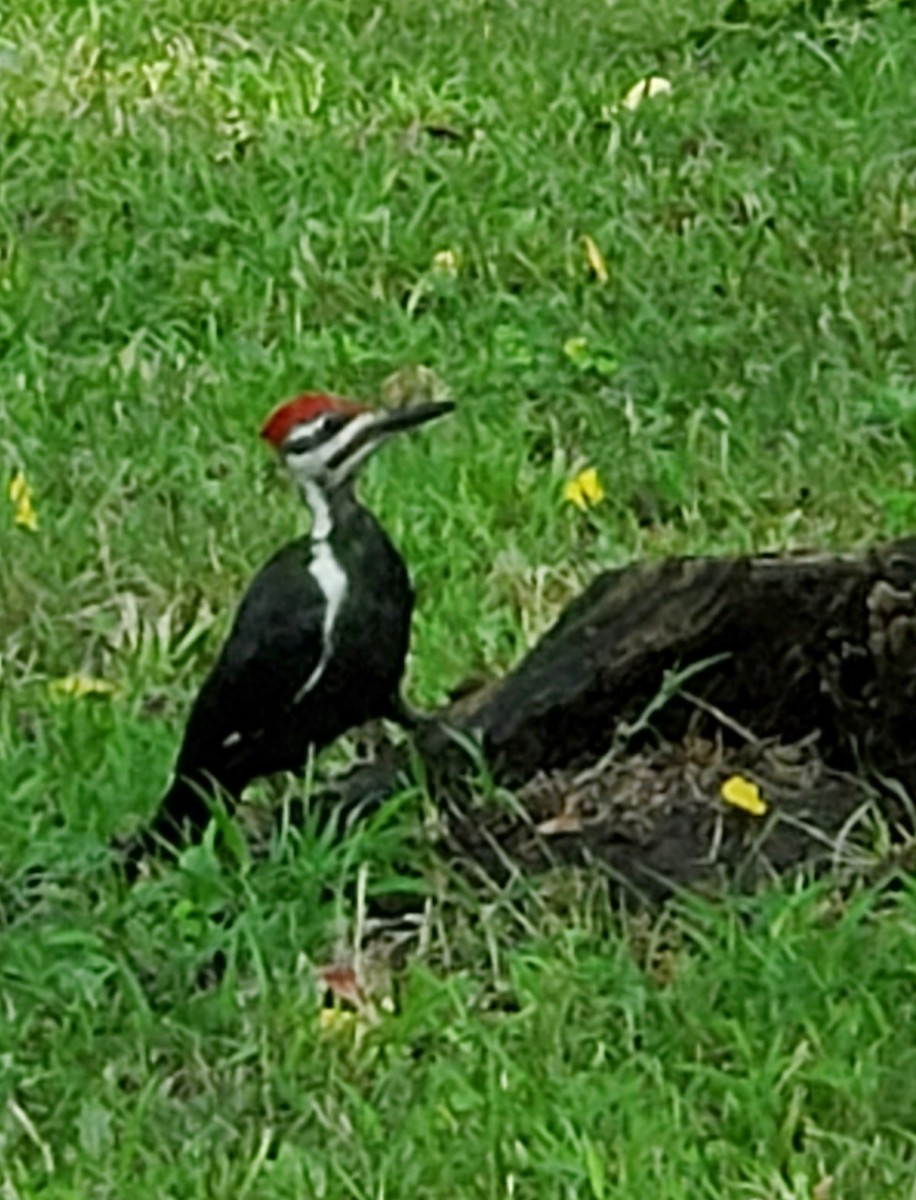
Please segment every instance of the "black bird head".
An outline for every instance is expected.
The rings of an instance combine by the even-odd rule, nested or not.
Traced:
[[[304,487],[312,483],[329,492],[353,478],[358,468],[376,449],[395,435],[453,411],[455,405],[451,401],[431,402],[394,410],[376,409],[349,400],[321,394],[304,394],[282,405],[269,416],[261,430],[261,436],[277,450],[295,479]]]

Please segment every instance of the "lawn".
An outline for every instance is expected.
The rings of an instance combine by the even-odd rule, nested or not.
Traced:
[[[417,380],[456,399],[456,417],[384,451],[362,487],[409,561],[419,595],[407,689],[414,704],[440,703],[464,678],[504,672],[599,568],[664,554],[850,547],[913,530],[916,420],[916,25],[911,3],[660,0],[529,1],[199,0],[9,0],[0,15],[0,437],[6,475],[0,505],[0,1197],[16,1198],[554,1197],[787,1200],[916,1198],[916,889],[837,891],[827,879],[718,903],[684,898],[655,915],[611,911],[600,878],[560,876],[473,893],[425,845],[429,806],[419,784],[371,820],[342,832],[311,816],[303,828],[280,827],[265,851],[217,856],[208,842],[129,890],[108,847],[150,814],[165,784],[184,715],[253,569],[308,521],[256,434],[272,405],[304,389],[379,399]],[[372,1019],[318,1019],[314,968],[354,949],[377,957],[379,999]],[[418,893],[418,917],[372,940],[372,905],[394,889]],[[564,499],[564,484],[594,467],[606,495],[584,513]],[[655,75],[671,90],[625,104],[631,85]],[[282,806],[305,785],[252,790]]]

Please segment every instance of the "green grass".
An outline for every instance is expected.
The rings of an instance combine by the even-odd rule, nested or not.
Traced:
[[[833,1174],[832,1197],[915,1197],[914,890],[842,902],[814,887],[665,914],[656,930],[607,912],[586,879],[480,898],[445,879],[423,846],[424,798],[413,794],[365,826],[333,835],[316,824],[279,836],[265,860],[221,862],[206,848],[128,893],[111,868],[107,842],[149,814],[165,781],[185,711],[251,571],[305,520],[255,435],[270,406],[304,388],[375,398],[394,372],[425,365],[459,402],[455,419],[389,450],[369,470],[364,489],[409,559],[419,592],[409,693],[432,704],[469,673],[504,671],[596,569],[642,556],[854,545],[913,529],[916,402],[915,26],[909,5],[749,1],[749,8],[689,0],[509,4],[483,0],[315,3],[13,0],[0,15],[0,445],[9,475],[26,472],[40,523],[35,533],[0,518],[0,1177],[3,1197],[707,1197],[800,1198]],[[360,935],[359,881],[373,898],[406,886],[430,890],[426,919],[397,978],[398,1008],[359,1038],[320,1031],[311,968]],[[563,483],[583,465],[596,466],[608,496],[585,517],[563,503]],[[112,698],[53,698],[48,681],[80,672],[117,684]],[[629,112],[615,107],[634,81],[650,73],[669,77],[673,92]],[[608,263],[604,285],[587,270],[581,238],[593,237]],[[445,249],[457,256],[454,278],[433,261]]]

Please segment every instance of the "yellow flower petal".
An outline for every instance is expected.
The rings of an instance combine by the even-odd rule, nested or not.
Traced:
[[[103,696],[109,696],[115,694],[117,690],[116,685],[105,680],[84,675],[76,674],[52,680],[49,685],[49,689],[54,696],[67,696],[79,699],[92,695]]]
[[[34,532],[38,530],[38,518],[34,508],[32,490],[23,471],[19,469],[10,481],[8,489],[8,496],[14,507],[15,511],[14,520],[15,524]]]
[[[599,283],[606,284],[609,279],[609,274],[604,257],[594,240],[589,235],[584,235],[582,239],[587,264]]]
[[[635,110],[646,99],[650,99],[662,95],[670,94],[672,90],[672,84],[667,78],[658,76],[651,76],[643,79],[631,86],[621,101],[621,106],[631,111]]]
[[[588,468],[580,474],[579,481],[584,495],[587,501],[593,505],[598,503],[604,499],[605,493],[598,476],[597,471],[593,468]]]
[[[571,480],[564,486],[563,495],[564,499],[584,512],[587,507],[583,494],[576,480]]]
[[[563,492],[564,499],[583,511],[599,503],[605,497],[605,493],[595,468],[589,466],[566,483]]]
[[[761,797],[759,788],[757,784],[739,775],[733,775],[723,782],[720,790],[722,799],[728,804],[754,816],[764,816],[768,810],[768,806],[765,800]]]

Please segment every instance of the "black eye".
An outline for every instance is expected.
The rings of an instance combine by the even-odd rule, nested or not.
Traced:
[[[284,452],[297,454],[306,453],[327,440],[342,428],[347,422],[348,418],[346,414],[333,412],[327,412],[314,419],[299,433],[288,439],[284,446]]]
[[[321,439],[320,431],[310,428],[302,431],[286,439],[282,448],[285,454],[297,454],[304,453],[312,449]]]

